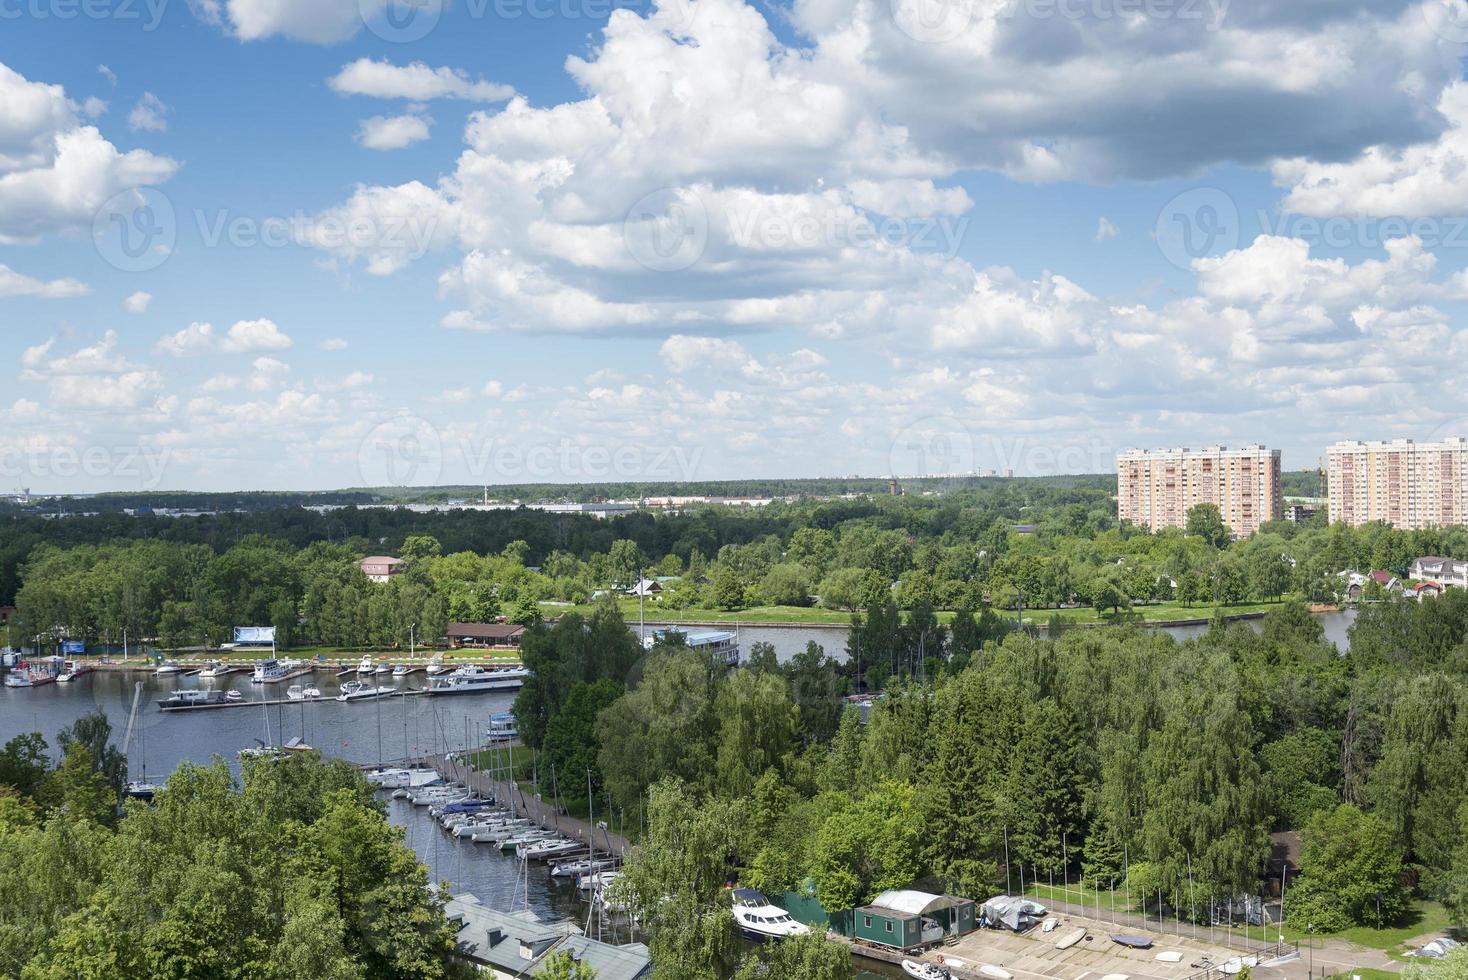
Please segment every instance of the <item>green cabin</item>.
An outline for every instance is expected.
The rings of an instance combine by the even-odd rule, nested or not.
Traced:
[[[975,930],[977,909],[974,900],[907,890],[888,891],[879,895],[868,905],[844,912],[827,913],[814,898],[808,885],[803,893],[787,892],[782,905],[798,920],[814,926],[827,928],[854,940],[902,950],[938,943],[952,936],[961,936]]]

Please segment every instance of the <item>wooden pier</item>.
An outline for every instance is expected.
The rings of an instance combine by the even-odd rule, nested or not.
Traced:
[[[600,826],[558,813],[554,807],[535,797],[526,795],[517,784],[493,779],[489,774],[475,770],[458,757],[451,759],[444,755],[434,755],[420,761],[438,772],[442,778],[463,783],[484,799],[490,799],[510,809],[515,815],[527,818],[546,828],[553,828],[567,837],[584,842],[589,850],[608,854],[621,861],[632,848],[624,837]]]

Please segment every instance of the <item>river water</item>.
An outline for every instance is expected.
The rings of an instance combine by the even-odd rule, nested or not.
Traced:
[[[764,642],[774,645],[779,661],[784,662],[805,649],[810,640],[819,643],[827,654],[840,661],[847,660],[846,647],[850,627],[843,625],[756,625],[725,623],[678,627],[692,632],[720,630],[736,633],[742,658],[747,657],[755,643]],[[1323,627],[1326,638],[1343,651],[1348,647],[1348,630],[1356,615],[1355,608],[1315,615]],[[1209,629],[1205,623],[1192,625],[1152,627],[1182,640],[1202,635]],[[648,621],[645,627],[644,636],[671,624]],[[1262,629],[1262,619],[1251,619],[1242,621],[1257,631]],[[1033,614],[1032,619],[1044,619],[1044,611]],[[639,630],[634,623],[634,633]]]

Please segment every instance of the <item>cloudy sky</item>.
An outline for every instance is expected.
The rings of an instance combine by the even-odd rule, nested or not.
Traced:
[[[0,399],[0,490],[324,488],[366,484],[913,474],[1014,468],[1021,475],[1105,470],[1124,446],[1265,443],[1283,449],[1287,468],[1312,467],[1330,440],[1464,434],[1468,223],[1468,2],[1457,0],[0,0],[0,324],[12,358]]]

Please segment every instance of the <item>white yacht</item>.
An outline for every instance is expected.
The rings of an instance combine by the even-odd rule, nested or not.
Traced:
[[[583,852],[587,849],[583,843],[569,838],[552,838],[547,840],[526,846],[519,849],[518,854],[530,860],[544,861],[578,852]]]
[[[446,676],[431,677],[427,690],[429,694],[465,694],[520,689],[530,672],[522,667],[488,669],[479,665],[465,665]]]
[[[374,672],[376,668],[376,664],[370,656],[364,656],[356,669],[358,674],[370,674]]]
[[[448,672],[450,668],[445,665],[443,655],[439,653],[430,658],[427,666],[426,671],[429,676],[436,676]]]
[[[502,743],[516,740],[519,736],[515,718],[512,712],[498,712],[491,715],[489,728],[485,731],[485,737],[489,743]]]
[[[386,768],[368,771],[365,775],[369,781],[384,788],[404,788],[424,786],[441,778],[436,770],[429,768]]]
[[[162,676],[176,674],[181,672],[183,668],[179,662],[170,660],[161,663],[155,670],[155,675]]]
[[[347,702],[380,698],[397,693],[395,689],[390,687],[382,687],[363,681],[346,681],[341,686],[340,693],[336,699],[340,702]]]
[[[761,942],[809,934],[809,927],[793,919],[786,910],[773,905],[763,893],[750,889],[736,889],[733,893],[733,914],[742,935],[750,941]]]
[[[392,676],[395,678],[408,676],[411,668],[405,664],[398,664],[392,670]]]
[[[322,697],[320,690],[314,687],[304,687],[300,685],[291,685],[287,691],[287,698],[292,701],[314,700]]]
[[[375,665],[374,673],[380,675],[392,673],[394,668],[390,664],[383,663]]]
[[[231,669],[223,661],[215,660],[207,663],[200,671],[199,676],[202,678],[220,678],[228,675]]]
[[[286,678],[290,673],[290,668],[285,664],[274,659],[266,659],[256,666],[252,674],[252,683],[260,684],[277,682]]]

